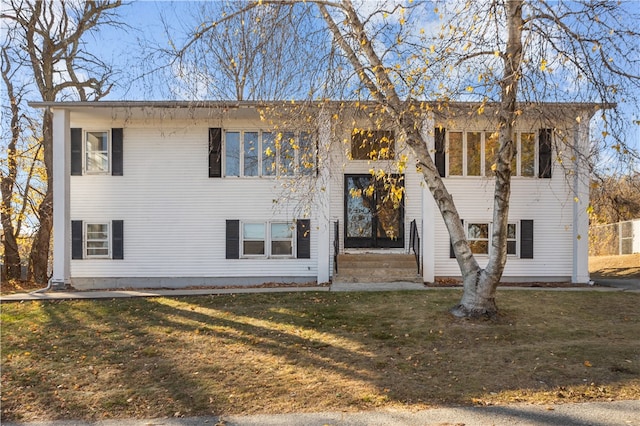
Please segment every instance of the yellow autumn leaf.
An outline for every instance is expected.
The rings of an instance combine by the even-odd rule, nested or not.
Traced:
[[[466,91],[469,92],[473,92],[474,90],[475,89],[471,86],[467,86]]]
[[[547,62],[544,58],[543,60],[542,58],[540,68],[541,71],[545,71],[546,69]]]
[[[587,360],[584,361],[584,366],[587,367],[592,367],[592,364]]]

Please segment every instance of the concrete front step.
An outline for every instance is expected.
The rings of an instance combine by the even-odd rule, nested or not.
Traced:
[[[334,278],[334,282],[350,283],[393,282],[403,282],[422,283],[422,278],[418,275],[416,262],[414,256],[409,254],[397,254],[393,253],[385,254],[368,254],[344,254],[338,256],[338,273]]]

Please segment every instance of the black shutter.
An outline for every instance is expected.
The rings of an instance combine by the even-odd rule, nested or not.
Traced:
[[[520,258],[527,259],[532,259],[534,256],[534,247],[533,220],[521,220],[520,225]]]
[[[440,128],[436,127],[434,135],[435,135],[435,164],[440,176],[441,177],[445,177],[446,167],[445,141],[445,135],[446,131],[444,128]]]
[[[305,259],[309,259],[311,256],[310,233],[310,220],[307,219],[303,220],[297,220],[297,258]]]
[[[112,176],[123,176],[123,128],[113,128],[111,132],[112,154]]]
[[[124,259],[124,254],[123,247],[124,249],[123,238],[123,220],[112,220],[112,246],[113,244],[112,253],[112,259]]]
[[[551,178],[552,168],[552,129],[539,129],[539,178]]]
[[[71,128],[71,160],[70,175],[82,175],[82,128]]]
[[[222,177],[222,164],[221,160],[222,148],[222,142],[221,138],[222,128],[209,128],[209,177],[213,177],[217,178]]]
[[[239,249],[240,242],[239,239],[239,220],[226,220],[226,259],[239,259],[240,250]]]
[[[71,221],[71,229],[72,255],[71,259],[83,259],[83,222],[74,220],[75,221]]]
[[[455,258],[455,251],[454,253],[453,245],[450,239],[450,258]],[[464,220],[461,220],[461,222],[464,228]],[[466,231],[465,232],[466,234]]]

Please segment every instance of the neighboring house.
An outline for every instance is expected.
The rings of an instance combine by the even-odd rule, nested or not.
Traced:
[[[415,167],[415,160],[390,127],[372,125],[367,111],[356,108],[357,104],[319,103],[309,107],[314,113],[294,114],[283,105],[248,102],[88,102],[32,103],[37,107],[52,109],[54,116],[54,238],[53,285],[71,284],[78,289],[130,287],[164,287],[246,285],[267,282],[329,282],[334,274],[334,254],[369,252],[409,254],[412,227],[420,237],[419,268],[423,281],[432,282],[439,277],[460,277],[458,266],[450,251],[449,237],[438,210]],[[503,281],[588,281],[588,175],[576,159],[588,150],[589,120],[598,107],[593,104],[548,104],[543,106],[544,115],[554,117],[552,123],[535,113],[525,111],[518,122],[509,221],[508,259]],[[493,198],[492,157],[496,144],[491,113],[476,114],[477,105],[460,103],[444,111],[424,115],[423,130],[437,166],[455,200],[471,244],[481,264],[490,250]],[[400,203],[383,200],[386,191],[381,184],[370,186],[372,169],[383,169],[400,180],[405,192]],[[369,159],[371,148],[397,161]],[[272,119],[263,118],[266,110]]]

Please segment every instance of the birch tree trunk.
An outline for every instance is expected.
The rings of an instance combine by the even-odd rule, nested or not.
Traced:
[[[493,212],[493,229],[489,261],[485,269],[463,270],[463,282],[464,292],[460,303],[451,309],[452,314],[459,317],[490,316],[497,314],[497,306],[495,300],[495,293],[505,268],[507,257],[507,233],[509,206],[511,190],[511,162],[516,152],[513,137],[513,127],[518,115],[516,103],[522,63],[522,29],[523,23],[522,12],[523,0],[508,0],[506,4],[508,37],[505,52],[502,57],[504,65],[504,74],[500,82],[501,98],[498,115],[499,133],[499,149],[496,161]],[[454,244],[457,259],[459,254]]]

